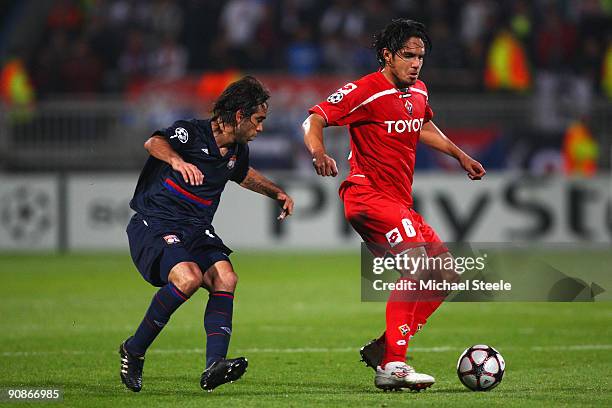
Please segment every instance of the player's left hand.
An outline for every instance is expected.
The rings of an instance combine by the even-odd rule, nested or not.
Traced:
[[[472,158],[468,155],[464,153],[459,159],[461,165],[467,172],[468,177],[472,180],[479,180],[483,178],[486,173],[484,167],[477,161]]]
[[[293,214],[294,202],[290,196],[283,192],[284,193],[278,193],[276,199],[282,207],[280,215],[276,218],[281,221],[287,217]]]

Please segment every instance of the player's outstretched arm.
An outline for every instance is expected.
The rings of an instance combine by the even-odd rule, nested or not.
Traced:
[[[250,166],[246,176],[240,184],[243,187],[250,190],[267,196],[277,201],[282,208],[281,213],[277,219],[282,220],[286,217],[293,214],[294,203],[292,198],[277,185]]]
[[[458,160],[464,170],[466,170],[469,178],[473,180],[480,180],[486,173],[484,167],[477,161],[472,158],[457,146],[431,121],[429,121],[422,126],[419,139],[421,142]]]
[[[145,142],[144,147],[152,156],[169,164],[175,171],[180,172],[185,182],[192,185],[200,185],[203,183],[204,177],[202,173],[195,165],[185,162],[179,154],[175,151],[164,137],[160,136],[153,136]]]
[[[335,177],[338,173],[337,166],[335,160],[326,154],[326,152],[323,140],[323,129],[326,125],[325,119],[317,114],[312,114],[303,122],[302,127],[304,131],[304,141],[306,146],[313,158],[313,165],[318,175],[324,176],[331,176]]]

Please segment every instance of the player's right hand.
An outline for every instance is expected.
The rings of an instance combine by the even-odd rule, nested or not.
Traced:
[[[318,175],[325,177],[326,176],[337,176],[338,172],[336,161],[325,153],[314,153],[312,161],[314,167]]]
[[[175,171],[180,172],[185,182],[191,185],[202,185],[204,180],[204,176],[202,172],[194,165],[186,162],[182,160],[178,160],[172,163],[172,167]]]

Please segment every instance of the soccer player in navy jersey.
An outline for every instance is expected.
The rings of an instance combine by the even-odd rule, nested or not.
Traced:
[[[244,357],[226,359],[231,333],[234,294],[238,278],[229,259],[231,251],[215,232],[212,222],[226,184],[230,179],[245,188],[267,196],[277,201],[282,210],[278,218],[282,220],[293,213],[293,200],[283,190],[250,166],[248,144],[262,131],[268,108],[269,93],[255,77],[247,76],[229,85],[215,103],[210,120],[179,120],[169,127],[155,132],[143,145],[150,155],[142,171],[130,206],[136,212],[127,227],[131,256],[138,270],[145,280],[159,288],[135,333],[120,345],[122,382],[131,390],[137,392],[142,389],[142,375],[145,353],[175,311],[200,288],[205,288],[210,294],[204,314],[204,326],[207,337],[206,346],[206,368],[202,374],[199,385],[205,390],[210,391],[222,384],[239,379],[246,370],[248,363]]]

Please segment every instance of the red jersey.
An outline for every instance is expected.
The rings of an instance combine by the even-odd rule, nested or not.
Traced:
[[[325,101],[310,108],[308,113],[315,113],[325,118],[328,125],[336,126],[349,125],[351,152],[349,156],[350,172],[344,184],[352,184],[370,185],[380,192],[411,207],[413,202],[411,195],[417,143],[422,125],[433,118],[433,112],[428,103],[428,95],[426,85],[420,79],[412,86],[406,89],[397,89],[387,80],[381,72],[375,72],[347,84],[331,95]]]

